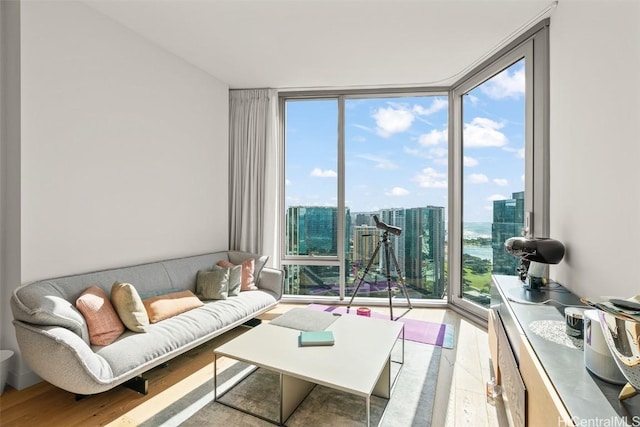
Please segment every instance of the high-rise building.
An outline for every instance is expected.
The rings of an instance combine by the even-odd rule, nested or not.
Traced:
[[[285,250],[287,255],[338,256],[338,243],[337,208],[322,206],[292,206],[287,208],[286,221],[286,237]],[[339,270],[332,266],[301,265],[288,265],[286,269],[288,274],[285,280],[285,292],[292,294],[304,293],[302,287],[325,286],[334,290],[340,283],[339,275],[335,274]],[[344,243],[345,249],[345,274],[347,278],[351,267],[352,226],[350,212],[348,207],[345,211]]]
[[[406,283],[426,297],[440,298],[444,296],[446,288],[445,263],[445,236],[444,207],[429,206],[417,208],[406,209],[404,236],[404,257],[405,279]]]
[[[493,201],[492,247],[493,251],[493,274],[498,274],[517,275],[516,271],[521,259],[508,253],[504,249],[504,242],[509,238],[517,236],[521,236],[524,224],[524,192],[512,193],[512,199]]]
[[[388,225],[398,227],[404,231],[400,236],[390,236],[390,244],[395,254],[400,267],[403,268],[405,261],[405,239],[406,233],[404,232],[405,226],[405,218],[406,210],[403,208],[393,208],[389,209],[380,210],[379,220]],[[390,263],[390,272],[392,277],[398,277],[392,260]],[[386,265],[384,265],[384,258],[381,256],[379,265],[380,271],[386,272]]]
[[[372,259],[375,249],[380,239],[380,230],[374,226],[363,225],[353,227],[353,240],[351,265],[353,278],[357,278],[357,272],[367,267],[368,264],[371,260],[371,268],[375,271],[378,267],[382,249],[382,247],[373,259]]]
[[[337,255],[337,207],[330,207],[293,206],[288,208],[286,221],[287,233],[286,251],[287,255]]]

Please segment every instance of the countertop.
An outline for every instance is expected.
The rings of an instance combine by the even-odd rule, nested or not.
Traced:
[[[565,333],[565,324],[564,309],[568,306],[578,306],[586,308],[575,295],[557,283],[551,283],[546,290],[526,290],[517,276],[505,276],[495,275],[494,282],[505,307],[514,317],[520,329],[527,338],[561,399],[577,425],[592,420],[611,423],[601,425],[616,425],[614,419],[619,423],[621,418],[634,425],[640,425],[640,394],[621,402],[616,398],[623,386],[605,382],[588,371],[584,364],[583,340],[570,337]]]

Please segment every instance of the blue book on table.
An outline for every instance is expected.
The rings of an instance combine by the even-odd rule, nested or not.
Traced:
[[[299,337],[299,346],[327,346],[334,345],[335,341],[332,331],[301,331]]]

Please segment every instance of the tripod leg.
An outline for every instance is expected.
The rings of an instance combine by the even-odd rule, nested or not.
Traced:
[[[364,271],[358,280],[358,283],[354,291],[347,307],[348,309],[351,307],[352,303],[364,280],[375,258],[378,253],[380,248],[381,242],[379,241],[372,255],[369,260],[367,265]]]
[[[392,250],[389,240],[385,238],[385,256],[386,276],[386,280],[388,293],[390,316],[390,320],[394,320],[393,315],[392,293],[391,284],[390,259],[389,255]],[[386,233],[385,236],[386,238]]]
[[[412,305],[410,300],[404,279],[396,257],[392,247],[389,247],[390,250],[396,271],[397,274],[399,279],[399,283],[402,290],[406,298],[409,308],[410,309],[412,309]]]

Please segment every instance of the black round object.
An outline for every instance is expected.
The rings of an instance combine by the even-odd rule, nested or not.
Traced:
[[[524,260],[548,264],[558,264],[562,259],[565,252],[565,247],[560,241],[549,238],[535,238],[513,237],[506,240],[504,246],[506,251],[512,255],[520,257]]]

